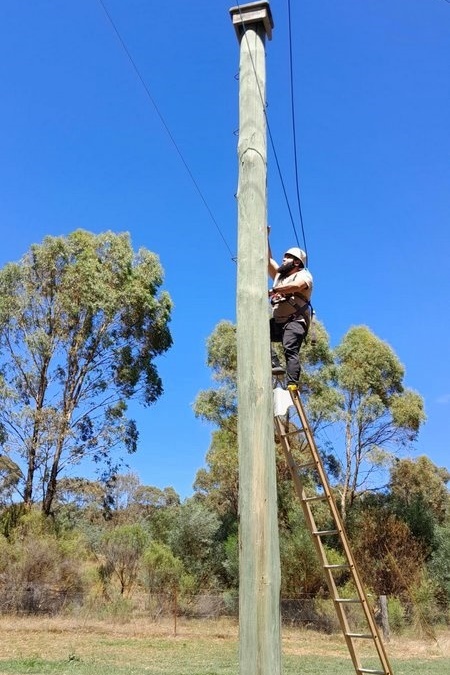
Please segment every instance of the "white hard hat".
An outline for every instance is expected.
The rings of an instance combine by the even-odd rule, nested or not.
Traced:
[[[299,259],[303,264],[305,267],[306,263],[306,252],[301,249],[297,247],[294,247],[289,249],[285,252],[284,256],[289,255]]]

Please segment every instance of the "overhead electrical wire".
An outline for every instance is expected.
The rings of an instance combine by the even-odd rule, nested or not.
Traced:
[[[290,79],[291,108],[292,130],[294,150],[294,155],[295,177],[297,202],[300,222],[301,226],[305,252],[308,259],[308,252],[301,204],[298,163],[298,155],[296,138],[295,105],[293,69],[292,31],[291,10],[291,0],[288,0],[288,24],[289,46]],[[297,237],[297,234],[294,227],[295,234]]]
[[[267,104],[262,94],[259,81],[257,76],[256,69],[251,52],[244,20],[239,2],[238,1],[237,6],[242,23],[243,29],[243,34],[246,41],[253,70],[265,118],[267,130],[269,137],[277,168],[287,207],[292,225],[295,232],[295,224],[286,189],[277,153],[275,147],[267,113]]]
[[[124,51],[147,96],[150,101],[166,132],[185,168],[198,194],[230,255],[231,258],[235,263],[236,259],[201,189],[181,151],[134,59],[105,4],[103,0],[98,0],[101,7]],[[292,45],[291,6],[288,0],[289,35],[290,71],[290,86],[292,126],[297,203],[305,253],[308,255],[304,224],[301,204],[298,171],[297,150],[295,124]],[[297,244],[300,245],[294,218],[286,188],[267,113],[267,106],[261,91],[252,57],[250,52],[253,70],[255,75],[264,114],[266,120],[267,130],[283,193]],[[239,2],[237,6],[242,19],[244,38],[248,40]]]
[[[193,174],[166,122],[139,69],[117,27],[110,14],[103,0],[98,0],[122,47],[140,82],[144,89],[148,98],[152,104],[167,134],[182,162],[196,190],[230,255],[234,262],[236,259],[222,232],[220,227]]]
[[[299,239],[284,179],[274,141],[267,113],[267,105],[262,94],[260,86],[248,41],[244,19],[241,10],[241,6],[238,1],[237,6],[243,26],[243,33],[244,37],[247,41],[253,71],[255,76],[261,102],[266,122],[267,130],[278,173],[287,208],[297,244],[300,246]],[[298,176],[298,168],[296,156],[295,127],[293,97],[292,55],[291,21],[290,20],[290,0],[288,0],[289,4],[289,35],[290,53],[291,57],[290,61],[291,83],[291,107],[292,123],[294,131],[294,149],[295,161],[296,183],[297,200],[305,252],[307,255],[307,249],[300,197],[300,192]]]

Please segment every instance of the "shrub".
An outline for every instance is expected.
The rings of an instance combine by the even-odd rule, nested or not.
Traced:
[[[435,582],[425,575],[423,575],[419,583],[411,589],[412,609],[412,619],[415,630],[419,635],[433,636],[432,626],[439,622],[439,610],[436,596],[437,586]]]
[[[1,545],[8,557],[0,554],[3,560],[1,580],[1,610],[33,613],[52,613],[60,611],[62,607],[74,601],[81,602],[83,594],[80,563],[77,558],[66,554],[55,537],[47,534],[31,534],[25,538],[16,537],[5,547],[4,541]]]
[[[394,632],[399,633],[404,629],[405,625],[405,618],[406,614],[405,609],[402,603],[399,598],[393,596],[388,598],[388,612],[389,626]]]

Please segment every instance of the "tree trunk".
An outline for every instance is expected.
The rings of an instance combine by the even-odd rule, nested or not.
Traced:
[[[32,437],[28,453],[28,465],[24,493],[24,503],[29,506],[33,503],[33,498],[34,478],[36,467],[36,459],[38,448],[38,441],[41,421],[40,420],[45,398],[46,389],[48,384],[47,375],[48,365],[49,363],[47,359],[42,366],[39,383],[39,387],[36,400],[36,405]]]
[[[60,459],[61,457],[64,439],[60,438],[58,441],[58,445],[53,460],[50,475],[46,486],[44,486],[44,496],[42,510],[45,516],[50,516],[53,501],[56,493],[57,479]]]
[[[56,492],[57,484],[57,479],[59,471],[59,467],[65,439],[67,434],[71,417],[71,413],[66,412],[64,415],[64,420],[60,429],[56,442],[56,446],[49,478],[46,486],[44,486],[44,496],[42,510],[45,516],[49,516],[50,515],[53,502]]]
[[[381,621],[383,636],[386,642],[390,642],[390,630],[388,614],[387,599],[387,595],[381,595],[379,598],[380,603],[381,615]]]
[[[347,504],[351,474],[351,459],[352,461],[351,453],[352,441],[351,424],[351,420],[347,419],[345,431],[345,443],[346,463],[342,490],[341,503],[341,513],[342,519],[345,523],[346,518]]]

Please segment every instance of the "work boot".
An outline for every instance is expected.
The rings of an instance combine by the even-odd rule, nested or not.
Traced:
[[[278,365],[274,365],[276,366],[272,366],[272,375],[279,376],[284,375],[286,371],[285,370],[282,366]]]

